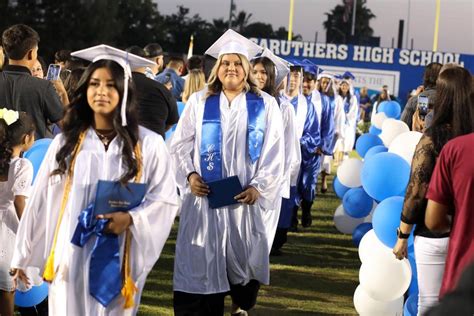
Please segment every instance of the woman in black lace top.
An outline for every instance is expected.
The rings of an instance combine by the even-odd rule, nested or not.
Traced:
[[[425,213],[427,201],[425,197],[438,155],[446,142],[455,137],[473,132],[472,106],[470,96],[472,89],[472,79],[470,73],[463,68],[458,67],[442,70],[437,81],[437,96],[434,108],[435,112],[432,125],[425,131],[416,148],[411,168],[411,173],[403,208],[397,242],[393,251],[398,260],[408,256],[407,238],[416,224],[414,245],[417,268],[419,292],[418,315],[422,315],[425,311],[438,302],[438,295],[444,270],[444,266],[447,250],[449,233],[437,234],[428,230],[424,223]]]

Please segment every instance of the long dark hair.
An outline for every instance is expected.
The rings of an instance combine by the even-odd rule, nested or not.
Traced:
[[[439,75],[436,86],[436,98],[434,106],[434,116],[432,124],[425,132],[432,140],[436,152],[439,154],[442,148],[450,139],[463,135],[468,134],[474,131],[474,105],[473,82],[470,73],[466,69],[459,67],[444,70]]]
[[[260,57],[251,61],[251,63],[253,67],[258,64],[262,64],[265,70],[267,75],[267,79],[265,85],[262,90],[267,93],[274,97],[277,97],[276,86],[276,81],[275,66],[274,64],[269,58],[265,57]]]
[[[60,174],[65,174],[71,161],[71,155],[81,133],[94,124],[94,113],[87,101],[87,91],[92,74],[99,68],[105,68],[109,70],[115,83],[115,86],[120,96],[119,104],[114,111],[113,122],[114,128],[118,135],[123,141],[123,148],[122,153],[128,170],[121,177],[120,182],[124,184],[136,176],[138,169],[138,163],[133,154],[134,147],[138,141],[138,123],[136,112],[135,90],[132,81],[129,86],[126,111],[127,121],[127,126],[122,126],[120,111],[124,88],[124,69],[117,63],[110,60],[100,60],[88,66],[78,84],[77,88],[72,95],[72,99],[67,109],[63,122],[63,134],[65,139],[65,143],[56,155],[56,159],[58,163],[58,168],[52,172],[52,175]]]
[[[350,90],[351,86],[350,85],[347,81],[342,81],[340,84],[338,92],[338,94],[342,97],[344,101],[346,100],[350,103],[352,96]],[[341,87],[343,83],[346,83],[349,87],[349,89],[346,96],[343,96],[342,89]]]
[[[3,119],[0,119],[0,176],[8,176],[9,166],[13,152],[13,147],[20,145],[24,142],[24,137],[28,135],[32,135],[35,130],[35,125],[33,120],[31,116],[24,112],[19,112],[19,119],[15,122],[8,126]]]

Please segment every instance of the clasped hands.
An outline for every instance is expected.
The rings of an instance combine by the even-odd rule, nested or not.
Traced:
[[[210,192],[209,188],[198,173],[194,173],[189,176],[189,183],[191,190],[192,194],[196,196],[201,197],[207,196]],[[252,206],[256,202],[260,195],[260,194],[256,188],[252,186],[248,186],[244,191],[234,197],[238,202],[247,204]]]

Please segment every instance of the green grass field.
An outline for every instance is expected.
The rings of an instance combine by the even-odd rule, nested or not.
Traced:
[[[271,286],[262,286],[256,307],[250,311],[248,315],[269,315],[273,316],[286,315],[356,315],[352,301],[353,293],[358,283],[358,273],[360,266],[356,248],[352,243],[351,236],[343,235],[336,230],[333,224],[333,213],[340,202],[332,191],[331,176],[328,191],[325,195],[318,194],[316,201],[313,205],[313,227],[303,229],[300,225],[298,233],[289,233],[288,242],[283,249],[285,255],[271,258]],[[173,315],[172,302],[172,276],[177,224],[175,226],[158,262],[148,278],[142,298],[139,315]],[[226,302],[226,308],[230,308],[230,298]]]

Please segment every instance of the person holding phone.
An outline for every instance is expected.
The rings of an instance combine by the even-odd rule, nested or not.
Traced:
[[[430,105],[434,104],[436,96],[436,82],[443,64],[433,62],[427,65],[424,72],[423,77],[423,84],[422,89],[417,89],[420,93],[410,98],[406,104],[401,115],[400,119],[408,125],[410,129],[415,130],[422,131],[424,119],[413,115],[417,113],[418,105],[418,96],[424,96],[428,98]],[[416,118],[415,122],[412,121]]]
[[[35,138],[52,137],[47,128],[47,123],[59,123],[63,117],[64,106],[68,103],[68,99],[61,100],[56,92],[52,83],[46,80],[33,77],[30,70],[34,65],[37,59],[38,53],[38,44],[40,39],[38,33],[29,26],[22,24],[18,24],[10,27],[3,32],[2,37],[2,44],[9,59],[8,63],[0,74],[0,105],[4,106],[9,109],[24,111],[33,117],[36,128]]]

